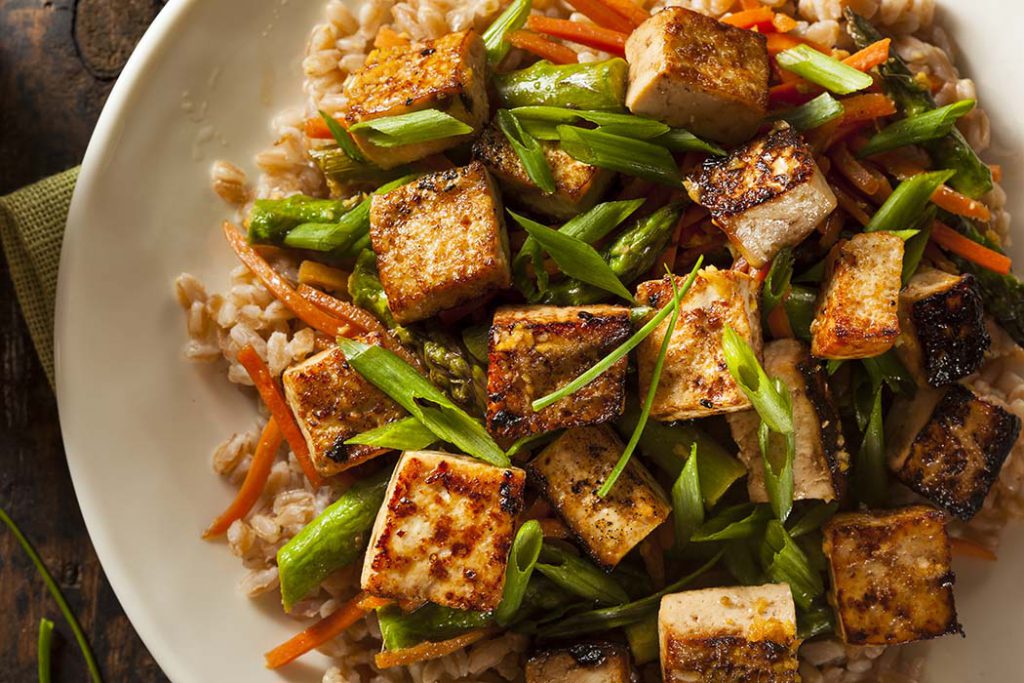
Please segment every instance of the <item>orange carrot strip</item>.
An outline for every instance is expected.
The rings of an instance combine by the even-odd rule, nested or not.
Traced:
[[[770,332],[775,339],[792,339],[794,336],[784,305],[780,304],[772,309],[768,314],[767,321]]]
[[[970,557],[990,561],[997,561],[997,556],[992,550],[977,542],[969,539],[951,536],[949,539],[952,553],[955,556]]]
[[[362,332],[379,332],[383,334],[387,334],[387,328],[368,312],[351,303],[343,301],[326,293],[305,284],[300,284],[297,291],[301,297],[323,311],[353,327]]]
[[[270,669],[276,669],[289,663],[341,634],[345,630],[353,625],[373,610],[388,603],[390,601],[368,596],[361,592],[334,612],[265,654],[266,666]]]
[[[322,485],[322,479],[314,467],[308,450],[308,446],[279,388],[271,375],[269,368],[251,345],[247,345],[238,352],[237,360],[247,371],[255,387],[288,443],[308,480],[315,489]]]
[[[851,154],[846,144],[839,144],[831,151],[831,158],[839,172],[851,182],[855,188],[867,195],[874,195],[881,187],[881,181],[873,174],[858,160]]]
[[[891,38],[885,38],[872,44],[842,60],[844,64],[865,72],[880,65],[889,59]]]
[[[524,50],[555,64],[572,64],[578,62],[578,56],[576,52],[567,46],[551,41],[532,31],[518,30],[508,34],[508,39],[511,45]]]
[[[1007,275],[1011,270],[1011,260],[1006,256],[975,242],[948,226],[938,221],[934,222],[931,234],[932,241],[967,260],[1000,274]]]
[[[557,519],[551,518],[539,519],[543,536],[547,538],[569,539],[571,535],[564,523]]]
[[[278,451],[283,441],[283,436],[275,420],[271,417],[264,427],[244,480],[234,499],[221,515],[216,518],[202,535],[204,539],[214,538],[225,533],[234,521],[244,518],[259,499],[266,485]]]
[[[932,202],[941,208],[951,213],[980,221],[986,222],[991,219],[991,211],[987,206],[960,193],[947,186],[943,185],[938,188],[931,198]]]
[[[990,164],[990,167],[993,179],[996,182],[1001,182],[1003,177],[1003,170],[1001,165],[997,164]]]
[[[405,36],[398,33],[388,26],[382,26],[379,30],[373,44],[375,48],[383,49],[395,47],[405,47],[410,45],[410,40]]]
[[[763,5],[760,0],[741,0],[740,3],[741,9],[747,10],[755,9]]]
[[[378,668],[384,669],[399,666],[406,666],[418,662],[439,658],[460,650],[495,633],[495,629],[477,629],[441,642],[426,642],[407,648],[379,653],[375,655],[375,662]]]
[[[797,79],[772,86],[769,90],[769,101],[772,109],[804,104],[815,96],[817,89],[812,85],[802,79]]]
[[[605,28],[629,34],[637,27],[625,17],[609,7],[606,3],[599,0],[566,0],[567,4],[587,17],[597,25]]]
[[[841,101],[845,112],[839,120],[842,126],[892,115],[896,113],[896,106],[892,99],[881,93],[867,93],[846,98]]]
[[[527,21],[527,27],[536,32],[573,42],[621,56],[624,56],[625,43],[628,36],[624,33],[603,28],[596,26],[568,20],[551,18],[538,15],[530,15]]]
[[[772,23],[776,30],[782,33],[787,33],[797,28],[798,24],[792,17],[783,13],[777,13],[773,16]],[[807,44],[812,44],[810,40]]]
[[[771,24],[775,13],[768,7],[763,6],[752,9],[742,10],[719,20],[723,23],[742,28],[748,29],[754,26],[762,24]]]
[[[303,126],[305,134],[308,138],[315,139],[333,139],[333,136],[326,123],[321,117],[313,117],[305,120]]]
[[[635,28],[651,17],[650,13],[645,10],[633,0],[597,0],[602,4],[629,20],[630,24]]]
[[[863,225],[867,225],[871,218],[864,208],[861,202],[851,195],[844,189],[835,183],[830,184],[837,198],[839,206],[848,214]]]

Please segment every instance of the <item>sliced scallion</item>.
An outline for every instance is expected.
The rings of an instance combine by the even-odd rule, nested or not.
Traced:
[[[789,288],[793,273],[794,258],[791,249],[785,248],[776,255],[765,279],[762,289],[762,310],[767,313],[772,311],[775,307],[781,304],[786,293]]]
[[[842,104],[828,93],[824,93],[800,106],[783,111],[773,117],[787,122],[795,129],[799,131],[807,131],[821,126],[842,116],[845,110]]]
[[[731,328],[727,326],[723,333],[722,340],[723,353],[731,375],[751,402],[762,420],[766,422],[770,429],[781,434],[793,431],[792,415],[786,400],[777,390],[774,382],[770,380],[758,361],[750,345]]]
[[[524,130],[518,119],[506,110],[502,109],[497,112],[497,121],[500,128],[518,156],[531,181],[542,191],[546,193],[551,193],[555,192],[556,187],[552,172],[545,156],[544,149],[536,139]]]
[[[507,37],[511,33],[522,28],[525,24],[532,8],[532,0],[513,0],[482,34],[482,38],[485,46],[488,63],[492,66],[498,65],[506,55],[511,47]]]
[[[711,519],[702,524],[693,534],[691,538],[696,542],[704,542],[746,539],[756,535],[763,529],[765,523],[771,516],[771,511],[766,506],[743,503],[724,509]]]
[[[778,53],[775,60],[779,66],[835,93],[845,95],[862,90],[872,85],[873,81],[871,76],[818,51],[804,44]]]
[[[790,537],[797,538],[817,530],[837,512],[839,505],[837,501],[832,501],[828,503],[821,501],[816,501],[788,530]]]
[[[680,547],[689,541],[692,535],[704,520],[704,502],[702,497],[698,467],[698,455],[697,444],[693,443],[690,455],[672,488],[671,493],[676,543]]]
[[[943,107],[923,112],[895,122],[878,132],[858,152],[858,157],[864,157],[910,145],[918,144],[944,137],[952,132],[957,120],[973,110],[977,101],[971,99],[966,99]]]
[[[768,561],[765,567],[766,572],[771,579],[777,582],[789,584],[796,604],[802,609],[806,610],[811,608],[814,600],[822,595],[824,591],[822,577],[812,566],[807,556],[788,534],[779,520],[770,520],[767,526],[764,544]]]
[[[543,542],[543,530],[538,520],[528,520],[520,528],[513,542],[507,565],[502,600],[494,614],[495,621],[500,625],[507,625],[516,615],[521,605],[536,564],[539,558]]]
[[[574,158],[587,164],[677,187],[681,185],[682,179],[677,166],[668,150],[657,144],[600,131],[561,125],[557,127],[561,148]]]
[[[954,171],[940,171],[921,173],[901,182],[872,217],[864,231],[869,232],[883,230],[896,231],[912,228],[928,205],[930,199],[937,189],[954,175]]]
[[[410,416],[362,433],[348,439],[344,443],[348,445],[358,444],[398,450],[418,450],[426,448],[438,440],[437,436],[417,419]]]
[[[601,130],[609,134],[641,139],[657,138],[672,130],[669,126],[659,121],[634,115],[611,112],[577,110],[550,106],[527,106],[514,109],[510,112],[518,118],[560,124],[571,124],[582,120],[599,126]]]
[[[37,646],[38,683],[50,683],[52,679],[51,674],[52,639],[54,627],[54,623],[45,617],[40,619]]]
[[[651,141],[674,152],[705,152],[717,156],[724,156],[728,153],[719,146],[704,140],[684,129],[673,129]]]
[[[469,134],[473,132],[472,127],[448,114],[434,109],[427,109],[394,116],[379,118],[360,122],[351,126],[349,131],[365,138],[371,143],[379,147],[390,148]]]
[[[785,521],[792,509],[794,487],[795,431],[775,433],[763,419],[758,430],[758,441],[761,452],[764,471],[764,484],[772,508],[778,519]],[[782,399],[792,417],[792,405],[789,390],[779,378],[772,378],[775,390]]]
[[[333,117],[322,110],[318,110],[319,115],[321,116],[336,142],[341,149],[348,157],[357,162],[364,162],[366,161],[352,137],[350,133]]]
[[[869,506],[878,506],[884,503],[887,491],[887,477],[884,448],[884,431],[882,415],[882,393],[880,387],[875,393],[868,421],[854,467],[854,483],[858,499]]]
[[[565,590],[588,601],[608,605],[620,605],[629,601],[629,597],[625,590],[610,576],[595,566],[591,562],[556,545],[545,542],[542,547],[539,560],[535,566],[536,570]]]
[[[923,212],[915,225],[918,229],[918,233],[906,241],[904,248],[904,254],[902,270],[902,284],[906,285],[918,270],[926,248],[930,240],[931,228],[936,216],[936,207],[930,206]]]

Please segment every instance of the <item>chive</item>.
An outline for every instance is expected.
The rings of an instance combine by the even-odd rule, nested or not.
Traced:
[[[864,147],[858,151],[857,156],[861,158],[909,145],[919,144],[947,136],[951,133],[958,119],[972,111],[977,103],[972,99],[966,99],[946,106],[916,114],[895,122],[875,134]]]
[[[498,65],[507,54],[511,46],[507,38],[509,34],[523,27],[532,8],[532,0],[513,0],[482,34],[482,38],[485,46],[488,63],[492,66]]]
[[[838,501],[832,501],[828,503],[821,501],[816,501],[799,520],[798,520],[787,530],[791,538],[797,538],[817,530],[837,512],[839,506]]]
[[[520,119],[527,119],[558,124],[572,124],[583,120],[597,125],[603,131],[609,134],[639,139],[647,139],[656,138],[670,132],[671,128],[662,122],[634,115],[611,112],[578,110],[547,106],[526,106],[513,109],[511,113]]]
[[[766,506],[744,503],[726,508],[717,515],[700,526],[691,537],[694,542],[703,542],[746,539],[758,534],[772,514]]]
[[[427,109],[394,116],[379,118],[360,122],[351,126],[350,131],[364,137],[371,143],[380,147],[389,148],[470,134],[474,131],[472,127],[446,113],[433,109]]]
[[[349,158],[356,162],[363,163],[367,161],[362,154],[349,132],[333,117],[322,110],[318,110],[319,115],[321,116],[339,147]]]
[[[782,434],[793,432],[792,414],[787,401],[777,390],[775,385],[768,377],[761,366],[748,343],[743,339],[730,327],[726,326],[722,338],[722,346],[726,362],[731,375],[746,395],[759,415],[772,431]]]
[[[789,288],[793,273],[794,257],[790,248],[785,248],[778,253],[774,259],[763,284],[762,293],[762,310],[767,313],[783,302],[783,298]]]
[[[704,503],[701,492],[698,466],[697,445],[695,442],[691,447],[690,455],[685,464],[682,471],[672,487],[671,493],[676,539],[676,543],[680,547],[689,541],[694,532],[704,522]]]
[[[800,45],[779,53],[776,57],[776,61],[779,66],[837,94],[845,95],[865,89],[873,84],[872,76],[855,69],[806,45]]]
[[[541,524],[535,520],[528,520],[519,529],[513,542],[507,565],[502,599],[494,615],[495,621],[501,626],[507,625],[519,611],[529,582],[539,558],[543,542],[543,534]]]
[[[954,171],[940,171],[921,173],[901,182],[872,217],[864,231],[869,232],[881,230],[899,230],[912,228],[927,206],[933,193],[954,175]]]
[[[778,433],[774,433],[762,418],[758,431],[758,439],[764,470],[765,486],[772,509],[779,520],[785,521],[792,509],[794,490],[795,430]],[[792,421],[792,405],[791,396],[787,387],[779,378],[773,378],[774,389],[782,400]],[[771,438],[776,435],[784,441],[781,449]],[[781,463],[777,454],[782,453]]]
[[[652,143],[599,131],[561,125],[557,128],[560,138],[560,147],[574,158],[587,164],[677,187],[683,182],[678,169],[670,153],[663,147]]]
[[[926,248],[930,240],[931,228],[936,216],[936,210],[935,206],[928,206],[915,225],[919,228],[918,233],[906,241],[904,249],[904,254],[902,270],[902,284],[905,286],[918,270]]]
[[[788,534],[780,521],[771,519],[767,525],[764,543],[764,550],[767,560],[765,571],[773,581],[789,584],[796,605],[805,610],[810,609],[815,598],[823,595],[824,589],[821,575],[812,568],[807,556]]]
[[[638,665],[642,665],[659,660],[660,647],[659,638],[658,619],[655,614],[638,622],[626,625],[624,629],[628,644],[632,653],[634,662]]]
[[[410,416],[358,434],[345,441],[345,445],[366,445],[398,450],[421,450],[437,442],[437,436],[414,417]]]
[[[673,129],[652,141],[674,152],[705,152],[717,156],[724,156],[728,153],[719,146],[704,140],[684,129]]]
[[[620,605],[629,602],[629,597],[625,591],[614,579],[585,559],[569,552],[559,546],[545,542],[540,550],[540,561],[535,565],[536,570],[552,581],[564,590],[591,602],[608,605]]]
[[[882,391],[880,387],[875,393],[870,414],[854,468],[855,489],[859,500],[872,508],[884,503],[887,491],[887,477],[885,460],[882,412]]]
[[[35,549],[19,528],[2,507],[0,510],[0,518],[12,533],[36,569],[49,592],[57,604],[60,612],[72,630],[77,643],[81,651],[93,683],[102,683],[102,677],[85,635],[78,621],[58,586]]]
[[[501,130],[515,151],[522,163],[530,180],[541,190],[546,193],[553,193],[556,189],[555,182],[543,148],[537,140],[524,130],[518,119],[505,109],[497,111],[497,121]]]
[[[821,126],[842,116],[845,110],[842,104],[828,93],[823,93],[803,105],[783,111],[772,118],[787,121],[796,131],[807,131]]]
[[[546,121],[523,119],[519,121],[524,130],[533,137],[539,140],[552,142],[561,140],[557,129],[559,124]]]
[[[467,454],[499,467],[509,467],[509,459],[480,423],[468,415],[411,366],[395,354],[384,348],[342,338],[337,341],[348,363],[368,381],[397,402],[441,440],[453,444]]]
[[[898,237],[905,242],[910,239],[914,237],[920,233],[920,231],[915,229],[906,229],[908,230],[903,230],[889,231],[894,235]]]
[[[38,678],[39,683],[51,683],[51,663],[52,641],[54,623],[45,617],[40,619],[37,646]]]
[[[516,440],[506,451],[506,455],[511,458],[520,452],[525,449],[532,449],[540,445],[546,445],[560,436],[563,430],[558,430],[551,432],[545,432],[523,436]]]

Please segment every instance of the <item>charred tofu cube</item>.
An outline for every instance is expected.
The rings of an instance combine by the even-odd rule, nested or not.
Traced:
[[[624,450],[624,445],[609,426],[599,425],[568,430],[541,452],[527,467],[532,480],[588,553],[600,566],[610,569],[666,519],[671,511],[665,495],[646,468],[635,458],[631,460],[608,495],[602,499],[596,493],[615,465]]]
[[[495,312],[490,332],[489,347],[487,425],[490,432],[500,438],[509,439],[565,428],[605,422],[619,416],[624,408],[627,359],[622,359],[585,387],[540,411],[533,411],[532,402],[568,384],[625,341],[632,333],[629,310],[622,306],[595,305],[582,307],[531,306],[503,307]]]
[[[837,243],[829,254],[825,281],[811,328],[813,355],[820,358],[837,359],[853,359],[873,357],[888,351],[899,337],[898,301],[901,284],[904,244],[901,238],[889,232],[858,233],[849,240]]]
[[[565,648],[540,652],[530,657],[527,661],[525,675],[526,683],[631,683],[634,679],[629,653],[622,646],[609,643],[582,643]]]
[[[889,466],[905,485],[963,520],[969,520],[979,511],[1020,433],[1021,421],[1019,417],[990,402],[983,400],[961,385],[957,384],[942,390],[920,389],[911,401],[903,400],[895,404],[893,411],[899,418],[890,422],[886,438]]]
[[[838,514],[824,526],[823,549],[828,561],[831,578],[830,600],[836,612],[838,633],[845,642],[855,645],[890,645],[931,638],[959,631],[952,588],[954,577],[950,568],[951,554],[943,512],[927,506],[915,506],[902,509]]]
[[[370,236],[382,284],[395,320],[404,324],[425,319],[441,311],[478,298],[496,289],[507,288],[511,283],[507,238],[500,200],[491,178],[481,164],[475,162],[468,166],[433,173],[381,195],[375,195],[372,200]]]
[[[705,165],[692,187],[696,201],[709,209],[716,225],[720,227],[750,265],[759,268],[769,263],[782,248],[796,245],[805,239],[837,206],[836,198],[802,138],[786,124],[780,123],[769,133],[734,151],[728,157]]]
[[[666,595],[661,601],[658,619],[662,674],[665,683],[716,683],[750,681],[761,683],[794,683],[799,682],[795,606],[788,584],[768,584],[760,586],[709,588]]]
[[[555,183],[555,193],[545,193],[530,179],[521,160],[497,124],[493,123],[486,127],[475,143],[473,149],[474,157],[482,162],[501,185],[507,199],[557,219],[569,219],[593,207],[610,184],[614,176],[612,172],[578,161],[562,150],[556,142],[540,141],[541,146]]]
[[[934,269],[925,269],[916,274],[909,282],[899,297],[899,315],[901,334],[895,349],[905,366],[916,376],[919,384],[927,384],[936,387],[953,383],[975,372],[980,368],[991,341],[984,319],[984,308],[979,287],[974,277],[969,274],[956,276]]]
[[[485,78],[486,72],[485,50],[482,39],[471,30],[451,34],[413,46],[401,46],[377,49],[370,53],[364,65],[347,80],[344,93],[348,103],[343,116],[346,127],[380,118],[391,117],[428,109],[439,110],[471,126],[475,130],[470,134],[432,140],[420,143],[388,147],[373,144],[363,134],[354,133],[354,140],[368,160],[385,169],[421,159],[467,141],[479,131],[488,114]]]
[[[626,42],[625,52],[629,66],[629,85],[625,102],[633,113],[658,119],[674,127],[685,128],[697,135],[729,144],[742,143],[754,134],[767,112],[768,100],[769,62],[766,39],[759,33],[730,26],[696,12],[680,7],[669,7],[655,14],[636,29]]]
[[[406,413],[403,409],[348,365],[340,349],[331,348],[285,370],[281,377],[287,401],[307,443],[312,461],[318,472],[324,476],[331,476],[365,461],[382,452],[376,447],[361,445],[344,445],[347,439],[400,418]],[[362,337],[363,342],[372,343],[372,338]]]
[[[672,334],[662,374],[654,398],[651,415],[655,420],[668,421],[698,418],[750,408],[750,403],[729,373],[720,342],[725,326],[730,326],[751,345],[759,359],[762,347],[760,316],[758,309],[758,284],[754,278],[740,272],[709,267],[701,270],[688,293],[681,301],[679,319]],[[669,324],[668,319],[638,346],[637,355],[641,397],[646,395],[663,339]],[[673,295],[672,283],[667,278],[641,283],[636,291],[639,304],[659,309],[671,303]],[[677,286],[682,286],[686,278],[676,277]]]
[[[849,455],[846,449],[839,414],[827,382],[827,373],[820,362],[811,358],[804,344],[796,340],[778,340],[765,345],[763,366],[768,376],[781,378],[789,389],[792,401],[796,441],[794,464],[794,498],[830,501],[843,497],[849,468]],[[754,410],[729,415],[728,420],[735,440],[740,447],[740,457],[747,466],[749,474],[747,482],[749,495],[753,502],[769,502],[764,480],[764,466],[757,435],[760,419]]]
[[[507,558],[514,537],[516,517],[522,508],[525,473],[522,469],[496,467],[468,457],[432,451],[409,451],[402,455],[387,488],[383,505],[376,518],[362,571],[361,586],[372,595],[413,603],[427,601],[456,609],[488,612],[496,608],[501,601]]]

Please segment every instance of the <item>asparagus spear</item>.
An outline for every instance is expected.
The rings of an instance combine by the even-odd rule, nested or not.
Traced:
[[[923,144],[938,168],[957,171],[949,183],[957,190],[973,198],[977,198],[991,190],[993,186],[991,171],[982,161],[960,132],[955,128],[949,135]],[[935,109],[936,104],[929,91],[919,84],[905,62],[891,50],[889,60],[879,67],[887,93],[893,98],[906,117]],[[868,20],[847,7],[844,11],[847,22],[847,30],[859,49],[863,48],[883,38]]]
[[[374,188],[381,184],[410,173],[409,168],[405,166],[384,170],[372,164],[354,160],[338,146],[331,146],[310,150],[309,154],[328,181],[339,187],[365,187]]]
[[[259,199],[255,201],[248,217],[249,240],[253,243],[280,244],[290,230],[302,223],[335,223],[352,207],[352,202],[346,200],[328,199],[319,199],[303,195],[294,195],[284,199]]]
[[[506,108],[529,106],[550,106],[584,110],[623,111],[628,74],[628,65],[624,60],[617,58],[605,61],[585,64],[555,65],[547,61],[540,61],[525,69],[495,76],[494,81],[500,105]]]
[[[414,611],[406,614],[399,607],[391,605],[378,609],[377,614],[385,649],[391,651],[411,647],[426,641],[441,641],[449,639],[467,631],[487,626],[492,623],[492,615],[488,613],[453,609],[432,603],[428,603]]]

